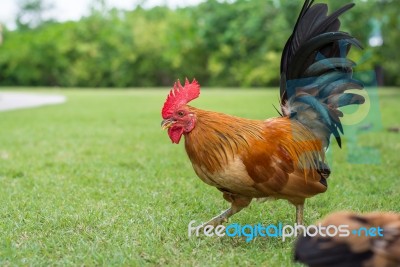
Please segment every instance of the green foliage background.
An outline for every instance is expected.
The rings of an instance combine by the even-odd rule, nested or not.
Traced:
[[[35,27],[21,27],[13,31],[4,30],[3,43],[0,47],[0,85],[10,85],[80,87],[101,87],[170,86],[176,78],[195,77],[205,86],[270,86],[278,84],[280,56],[284,45],[290,34],[303,1],[283,0],[247,0],[225,1],[208,0],[196,6],[174,9],[163,7],[144,9],[140,7],[130,11],[103,8],[93,9],[90,15],[78,21],[61,23],[46,21]],[[361,64],[357,70],[372,70],[376,64],[383,65],[386,85],[400,85],[400,78],[397,74],[400,62],[397,44],[400,40],[400,17],[397,12],[400,8],[400,1],[388,0],[354,0],[356,7],[342,17],[343,30],[349,32],[359,39],[366,47],[363,51],[352,51],[352,59]],[[373,48],[368,46],[368,40],[371,35],[373,18],[380,22],[384,41],[383,46]],[[317,1],[328,2],[331,11],[350,1],[348,0]]]

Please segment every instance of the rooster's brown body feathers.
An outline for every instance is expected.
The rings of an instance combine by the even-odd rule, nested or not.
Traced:
[[[202,110],[190,107],[196,118],[196,127],[189,133],[185,134],[185,148],[197,175],[205,182],[225,192],[245,197],[256,198],[270,197],[287,199],[294,204],[302,204],[306,198],[325,191],[326,187],[321,181],[321,175],[317,170],[317,165],[323,158],[323,150],[321,144],[312,132],[299,123],[284,117],[273,118],[264,121],[239,118],[220,113]]]

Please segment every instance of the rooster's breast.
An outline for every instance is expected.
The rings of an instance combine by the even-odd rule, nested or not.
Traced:
[[[239,157],[237,157],[232,159],[220,169],[216,171],[210,171],[206,166],[197,163],[193,163],[193,167],[196,173],[202,181],[221,190],[229,192],[235,194],[239,194],[244,196],[257,197],[267,197],[268,195],[259,191],[254,187],[255,183],[253,179],[249,175],[243,162]]]

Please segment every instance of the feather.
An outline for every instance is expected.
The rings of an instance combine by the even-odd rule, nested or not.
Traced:
[[[359,105],[364,103],[365,102],[365,98],[362,96],[357,94],[349,93],[345,93],[347,94],[342,94],[339,98],[337,105],[339,107],[347,106],[348,105],[357,104]]]
[[[345,91],[349,89],[362,89],[364,88],[363,84],[359,81],[354,79],[348,78],[344,78],[344,77],[341,79],[336,80],[338,81],[333,81],[329,83],[327,83],[324,87],[323,86],[319,92],[319,95],[322,100],[323,99],[327,98],[332,95],[336,95],[341,94]]]
[[[332,124],[331,123],[330,117],[328,111],[323,105],[321,102],[320,102],[315,98],[314,97],[305,95],[305,96],[296,97],[295,100],[296,101],[301,102],[310,106],[317,112],[321,115],[324,122],[328,125]]]
[[[328,59],[323,59],[316,62],[309,66],[304,72],[304,76],[318,76],[329,71],[336,69],[350,69],[354,67],[355,63],[352,61],[348,59],[344,58],[330,58]]]
[[[354,62],[346,58],[351,46],[362,48],[360,42],[349,34],[340,30],[339,16],[352,8],[355,4],[347,4],[327,16],[327,4],[317,4],[313,5],[313,1],[305,1],[292,34],[285,46],[281,60],[281,80],[280,85],[281,107],[283,115],[300,122],[313,131],[327,147],[329,143],[329,139],[332,134],[341,148],[341,141],[340,134],[344,133],[342,124],[339,119],[344,115],[338,108],[354,104],[362,104],[365,100],[361,95],[344,93],[349,89],[363,89],[363,83],[351,77],[355,66]],[[322,123],[317,123],[313,121],[318,120]],[[310,116],[310,112],[316,114]]]
[[[294,55],[291,68],[287,71],[287,76],[289,79],[296,78],[308,67],[304,64],[307,59],[319,48],[332,42],[341,40],[345,40],[349,43],[358,47],[361,48],[361,44],[356,39],[351,37],[349,34],[341,32],[328,32],[319,35],[311,39],[306,43],[300,47],[295,55]]]
[[[323,20],[323,22],[313,29],[313,34],[317,34],[321,32],[331,32],[338,31],[340,26],[340,23],[338,19],[339,16],[347,11],[356,5],[354,3],[350,3],[346,5],[337,10]]]

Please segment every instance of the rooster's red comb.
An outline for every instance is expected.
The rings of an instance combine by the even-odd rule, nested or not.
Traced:
[[[200,93],[200,86],[194,78],[191,84],[186,77],[185,85],[183,87],[178,79],[175,83],[173,88],[171,89],[162,109],[162,117],[165,119],[169,117],[173,114],[174,110],[180,106],[188,103],[192,100],[198,97]]]

